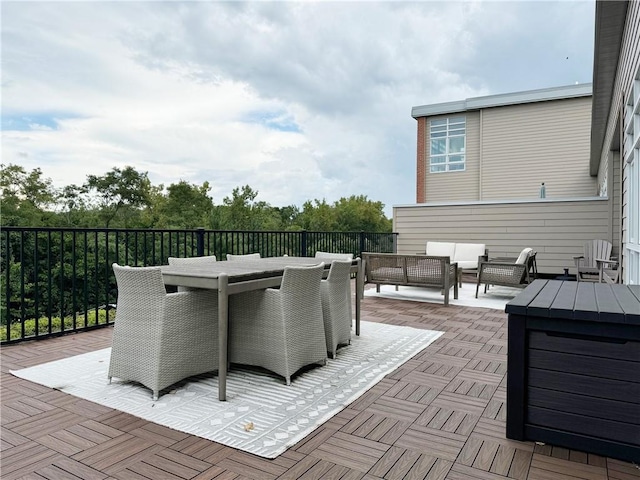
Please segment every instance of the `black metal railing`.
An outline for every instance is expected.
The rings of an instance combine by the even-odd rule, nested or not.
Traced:
[[[282,256],[314,256],[316,251],[351,253],[359,257],[363,251],[396,253],[396,233],[283,231],[216,231],[200,229],[190,230],[97,229],[42,228],[2,227],[0,239],[0,342],[4,344],[28,339],[41,338],[100,327],[114,323],[117,290],[112,268],[113,263],[135,266],[166,265],[170,256],[183,257],[214,255],[223,260],[227,253],[242,254],[259,252],[263,257]]]

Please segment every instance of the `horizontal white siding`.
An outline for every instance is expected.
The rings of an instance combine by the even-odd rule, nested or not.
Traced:
[[[530,247],[537,251],[538,268],[541,273],[562,274],[563,268],[573,266],[572,256],[582,254],[584,242],[597,238],[612,241],[610,200],[593,198],[588,200],[560,201],[547,200],[530,202],[488,203],[479,202],[474,204],[398,206],[393,208],[394,231],[398,233],[398,254],[413,254],[424,251],[427,240],[478,243],[486,243],[491,257],[502,256],[516,256],[524,247]]]
[[[597,180],[589,175],[590,130],[591,124],[591,97],[586,97],[485,109],[482,116],[482,200],[489,200],[538,197],[540,185],[544,181],[548,198],[574,198],[597,195]]]

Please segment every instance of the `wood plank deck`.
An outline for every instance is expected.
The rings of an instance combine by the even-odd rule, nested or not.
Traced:
[[[364,320],[445,331],[445,335],[378,383],[363,396],[276,459],[268,460],[192,436],[11,376],[10,371],[110,346],[112,328],[3,347],[1,353],[0,477],[5,480],[16,479],[154,479],[240,480],[299,479],[409,479],[490,480],[507,479],[530,480],[640,480],[640,469],[634,464],[558,447],[513,441],[505,438],[507,335],[506,315],[502,311],[366,297],[362,304]]]

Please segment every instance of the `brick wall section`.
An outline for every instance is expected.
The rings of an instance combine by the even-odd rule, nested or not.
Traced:
[[[416,203],[426,203],[426,190],[425,192],[426,176],[426,117],[420,117],[416,119],[417,121],[417,153],[416,176]]]

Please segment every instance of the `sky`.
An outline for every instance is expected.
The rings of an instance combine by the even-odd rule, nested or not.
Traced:
[[[274,206],[298,205],[317,198],[332,203],[342,197],[361,195],[383,203],[390,218],[393,206],[416,203],[416,121],[410,115],[413,106],[461,100],[466,98],[592,82],[595,1],[476,1],[368,2],[279,2],[155,1],[66,2],[3,1],[1,5],[1,164],[19,164],[29,171],[38,167],[57,187],[85,183],[87,175],[103,175],[115,167],[131,166],[147,174],[154,185],[185,181],[199,185],[208,180],[215,205],[239,186],[248,185],[259,192],[258,199]]]

